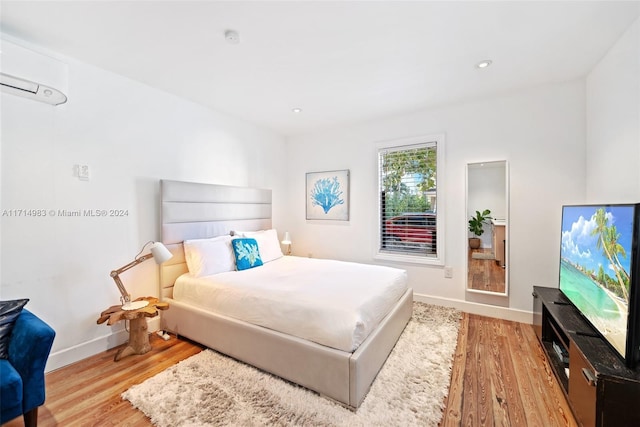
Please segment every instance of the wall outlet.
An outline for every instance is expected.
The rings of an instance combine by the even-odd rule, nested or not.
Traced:
[[[445,266],[444,271],[444,277],[447,278],[452,278],[453,276],[453,268],[449,266]]]

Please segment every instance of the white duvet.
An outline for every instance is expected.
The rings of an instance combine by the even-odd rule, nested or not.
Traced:
[[[349,352],[354,351],[378,325],[408,288],[406,270],[387,267],[337,261],[286,256],[249,270],[227,272],[197,278],[187,273],[177,279],[173,292],[174,299],[214,311],[238,319],[331,347]]]

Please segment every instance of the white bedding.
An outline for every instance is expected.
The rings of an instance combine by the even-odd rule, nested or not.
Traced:
[[[337,261],[286,256],[252,269],[222,273],[197,278],[188,273],[178,277],[173,290],[174,299],[214,311],[221,314],[348,352],[354,351],[387,314],[408,288],[406,271],[395,268]]]

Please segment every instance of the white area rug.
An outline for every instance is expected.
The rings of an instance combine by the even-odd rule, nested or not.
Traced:
[[[445,398],[448,394],[452,361],[457,341],[460,313],[456,310],[414,302],[413,316],[372,386],[360,408],[355,413],[315,393],[210,350],[206,350],[181,362],[125,392],[122,396],[147,415],[156,426],[308,426],[436,426],[441,419]]]

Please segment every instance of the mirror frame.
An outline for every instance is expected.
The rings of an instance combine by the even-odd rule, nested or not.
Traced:
[[[465,248],[465,291],[473,293],[505,297],[509,295],[509,275],[510,259],[509,255],[510,237],[510,228],[509,213],[510,209],[509,190],[509,164],[507,160],[493,160],[489,161],[471,162],[466,164],[465,175],[465,223],[466,229],[464,246]],[[486,165],[504,163],[505,195],[505,255],[505,288],[504,292],[499,292],[476,289],[471,289],[469,281],[469,262],[468,258],[469,244],[469,232],[468,228],[469,214],[469,174],[470,166],[479,165]]]

